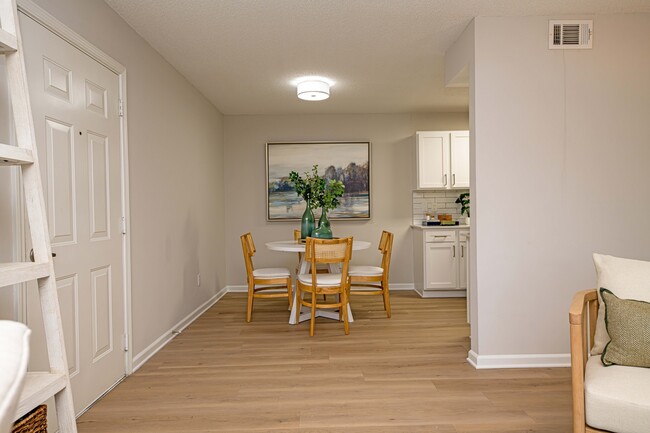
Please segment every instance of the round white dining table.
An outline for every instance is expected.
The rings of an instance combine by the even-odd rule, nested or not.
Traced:
[[[272,251],[295,253],[304,253],[306,244],[296,240],[291,240],[287,241],[279,241],[269,242],[265,244],[268,249]],[[316,317],[325,317],[339,321],[339,315],[338,311],[320,309],[316,309]],[[294,284],[294,299],[289,320],[290,324],[294,325],[298,323],[296,320],[297,292]],[[371,246],[370,242],[358,240],[353,240],[352,250],[354,251],[367,249]],[[305,259],[305,255],[301,254],[298,274],[304,274],[309,272],[309,263]],[[302,307],[299,322],[309,320],[311,316],[311,312],[307,307]],[[350,322],[353,322],[352,312],[348,303],[348,317]],[[336,272],[336,269],[332,269],[332,264],[329,272]]]

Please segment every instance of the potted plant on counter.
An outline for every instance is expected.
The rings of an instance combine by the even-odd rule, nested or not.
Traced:
[[[471,193],[467,192],[459,195],[459,196],[454,203],[461,204],[461,216],[466,214],[466,224],[470,226],[470,194]]]

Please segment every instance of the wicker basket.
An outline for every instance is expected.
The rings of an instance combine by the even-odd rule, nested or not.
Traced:
[[[47,405],[40,405],[30,412],[15,422],[11,433],[47,433]]]

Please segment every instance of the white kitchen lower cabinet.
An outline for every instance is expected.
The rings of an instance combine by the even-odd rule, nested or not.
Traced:
[[[458,235],[458,241],[460,250],[459,255],[459,283],[458,288],[467,290],[468,285],[467,281],[468,279],[468,267],[469,263],[468,256],[469,256],[468,245],[469,230],[459,230]]]
[[[442,289],[454,289],[457,287],[458,275],[458,260],[455,249],[455,243],[432,243],[425,243],[425,261],[424,265],[425,281],[425,289],[429,290]]]
[[[465,297],[467,285],[467,259],[468,255],[466,237],[469,232],[468,226],[446,227],[436,227],[432,228],[413,226],[414,264],[414,282],[415,290],[423,297]]]

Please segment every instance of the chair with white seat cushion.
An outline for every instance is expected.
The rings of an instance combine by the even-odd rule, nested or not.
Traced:
[[[248,292],[247,309],[247,322],[251,322],[254,298],[269,298],[288,297],[289,308],[291,308],[293,301],[291,275],[289,269],[285,268],[264,268],[256,269],[254,268],[252,259],[256,251],[251,233],[246,233],[240,237],[242,246],[247,275]],[[278,288],[285,289],[286,287],[286,292],[275,292]],[[272,289],[274,293],[263,293]]]
[[[389,319],[391,316],[391,311],[388,279],[393,240],[394,235],[387,231],[383,231],[378,248],[382,255],[382,262],[380,267],[376,266],[359,266],[351,265],[349,270],[351,290],[350,295],[383,295],[384,308]],[[358,290],[354,290],[355,287],[361,287],[366,289]]]
[[[0,321],[0,433],[9,433],[15,420],[17,404],[22,390],[26,374],[29,357],[29,338],[31,331],[21,323],[9,321]]]
[[[603,359],[607,360],[607,347],[615,342],[608,332],[609,327],[626,323],[635,323],[635,317],[612,317],[604,312],[607,307],[597,291],[593,289],[579,292],[575,295],[570,308],[571,356],[573,407],[573,433],[615,432],[620,433],[647,433],[650,428],[650,368],[622,365],[604,365]],[[598,287],[607,289],[625,302],[636,304],[650,303],[650,262],[593,254],[598,277]],[[640,339],[630,347],[640,347]]]
[[[317,239],[309,237],[306,240],[305,259],[311,263],[310,273],[299,275],[296,284],[297,296],[296,321],[299,322],[300,306],[303,305],[311,309],[310,336],[314,335],[316,309],[339,309],[339,319],[343,319],[345,335],[349,334],[348,302],[349,294],[348,268],[352,250],[352,237],[337,239]],[[318,263],[330,265],[339,264],[341,273],[318,273],[317,268]],[[330,303],[326,301],[319,302],[316,296],[329,294],[336,295],[337,301]],[[311,294],[310,299],[304,300],[301,295],[305,292]]]
[[[304,253],[300,252],[298,252],[298,263],[296,266],[295,270],[296,276],[298,276],[302,259],[302,257]],[[317,267],[317,272],[320,273],[329,273],[329,266],[322,264]],[[299,241],[301,240],[301,231],[296,229],[294,231],[294,240]],[[323,297],[326,301],[326,295],[323,295]]]
[[[321,264],[317,268],[317,272],[320,273],[328,273],[330,268],[326,265]],[[298,263],[295,270],[296,271],[296,275],[299,274],[300,264],[302,261],[302,255],[305,253],[299,252],[298,253]],[[296,229],[294,231],[294,240],[299,241],[301,240],[301,231]]]

